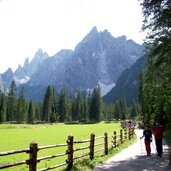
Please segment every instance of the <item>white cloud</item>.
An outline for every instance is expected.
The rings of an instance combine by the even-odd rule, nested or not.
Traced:
[[[0,3],[0,19],[1,23],[0,32],[0,73],[4,72],[8,67],[12,67],[14,71],[18,65],[18,64],[23,63],[25,58],[29,56],[30,60],[34,55],[38,48],[41,48],[51,56],[63,48],[75,49],[74,48],[92,28],[93,26],[97,26],[98,30],[108,29],[111,34],[116,37],[123,35],[125,35],[139,43],[142,43],[142,36],[140,32],[142,22],[141,9],[137,0],[75,0],[2,0]]]

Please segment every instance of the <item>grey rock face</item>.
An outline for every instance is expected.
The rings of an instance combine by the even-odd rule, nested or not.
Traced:
[[[91,89],[98,84],[101,83],[107,86],[108,85],[115,83],[118,78],[123,71],[131,66],[138,59],[142,56],[143,52],[143,47],[136,43],[131,40],[127,40],[125,36],[114,38],[106,29],[102,32],[97,31],[95,26],[75,48],[74,51],[68,50],[62,50],[55,55],[45,60],[35,74],[31,78],[29,82],[29,86],[35,86],[42,85],[47,87],[49,84],[54,86],[58,93],[64,85],[66,86],[71,94],[77,91],[81,91]]]
[[[94,88],[97,84],[103,85],[103,87],[110,87],[110,85],[114,85],[120,75],[124,70],[128,68],[133,64],[142,56],[143,52],[143,46],[140,45],[131,40],[127,40],[125,36],[114,38],[106,29],[102,32],[98,32],[96,27],[93,28],[83,39],[75,48],[74,51],[65,49],[57,53],[53,56],[49,57],[46,52],[43,53],[41,49],[37,51],[33,60],[29,63],[29,59],[26,59],[23,67],[19,66],[19,67],[14,74],[16,80],[24,80],[23,83],[27,82],[26,87],[34,89],[34,87],[38,88],[39,86],[43,89],[50,85],[54,86],[57,92],[60,92],[61,88],[65,86],[70,94],[73,94],[77,91],[81,91],[90,89]]]

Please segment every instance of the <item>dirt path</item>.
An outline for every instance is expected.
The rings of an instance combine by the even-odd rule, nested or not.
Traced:
[[[161,158],[156,155],[156,153],[154,140],[153,138],[153,142],[151,144],[151,151],[152,149],[151,157],[147,156],[146,153],[143,138],[141,141],[138,137],[137,139],[137,142],[124,150],[118,154],[108,160],[104,163],[100,165],[93,169],[93,171],[139,171],[167,171],[171,170],[171,168],[168,167],[169,163],[168,150],[168,146],[163,143],[163,157]],[[135,130],[137,137],[143,136],[142,135],[142,130]]]

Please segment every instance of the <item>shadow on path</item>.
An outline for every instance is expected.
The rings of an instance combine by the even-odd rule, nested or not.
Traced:
[[[146,156],[145,150],[143,147],[143,153],[140,154],[138,151],[139,151],[138,144],[139,144],[139,140],[137,140],[138,142],[133,145],[129,148],[117,155],[110,159],[104,163],[94,168],[93,171],[171,171],[171,168],[169,168],[169,148],[165,146],[164,149],[163,157],[161,158],[157,156],[155,151],[153,148],[151,156]],[[139,132],[138,130],[138,135],[140,135]]]
[[[123,171],[127,170],[128,171],[169,171],[168,162],[165,161],[167,160],[165,156],[161,158],[160,158],[157,156],[152,155],[151,157],[143,156],[135,156],[135,158],[129,160],[115,161],[111,161],[110,163],[106,163],[104,166],[103,163],[100,167],[100,170],[113,171]],[[97,166],[97,170],[97,171],[99,170]],[[95,171],[96,171],[96,169],[94,170]]]

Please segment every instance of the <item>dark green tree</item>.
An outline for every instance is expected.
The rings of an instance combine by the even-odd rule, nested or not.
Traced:
[[[116,120],[122,119],[121,118],[121,109],[119,101],[117,100],[115,103],[115,116]]]
[[[7,109],[6,99],[5,95],[1,94],[3,95],[0,95],[0,123],[4,123],[2,122],[6,121],[6,107]]]
[[[82,95],[82,101],[83,99],[82,104],[83,102],[82,107],[82,117],[81,115],[82,119],[83,120],[85,120],[83,121],[88,122],[89,118],[89,108],[88,101],[88,97],[86,92],[83,92]]]
[[[16,107],[17,103],[16,92],[16,86],[15,81],[12,81],[11,86],[10,84],[10,89],[8,94],[7,105],[7,121],[11,121],[11,122],[15,120],[16,120]]]
[[[58,109],[57,92],[56,94],[56,92],[54,88],[52,90],[52,113],[50,119],[51,122],[54,122],[59,120]]]
[[[28,110],[28,114],[27,123],[29,124],[33,124],[34,122],[35,117],[34,112],[34,108],[33,103],[34,102],[30,101]]]
[[[23,123],[21,122],[26,121],[26,115],[27,111],[26,106],[26,102],[24,94],[24,87],[22,86],[19,97],[17,103],[18,103],[17,106],[16,119],[18,123]]]
[[[156,120],[160,120],[166,123],[171,122],[171,115],[168,111],[170,103],[169,103],[171,88],[170,84],[171,80],[171,57],[170,59],[171,53],[171,0],[150,0],[152,1],[145,0],[141,0],[141,4],[143,8],[144,21],[143,30],[146,30],[148,33],[147,39],[148,45],[148,61],[146,66],[143,71],[142,80],[142,90],[140,98],[143,99],[142,108],[144,114],[144,118],[145,122],[153,124]]]
[[[101,118],[100,119],[101,111],[102,102],[101,95],[101,91],[99,86],[98,86],[94,88],[92,93],[90,107],[90,117],[89,119],[93,122],[99,122]]]
[[[112,103],[108,105],[104,105],[103,110],[102,114],[103,112],[103,120],[110,121],[114,119],[116,119],[115,114],[115,105],[116,104]]]
[[[134,102],[131,107],[130,115],[130,119],[134,119],[141,114],[140,108],[140,104],[139,106],[138,102],[134,101]]]
[[[39,122],[41,121],[42,111],[42,105],[44,104],[40,103],[37,103],[39,104],[34,104],[35,108],[35,119],[38,123]]]
[[[75,96],[74,98],[71,103],[72,103],[71,106],[72,106],[71,109],[71,119],[72,121],[76,121],[77,119],[76,110],[76,106],[75,102],[76,104]]]
[[[121,98],[120,96],[119,102],[121,113],[121,119],[124,120],[125,120],[128,115],[128,109],[126,103],[125,97],[123,95]]]
[[[83,102],[82,97],[80,92],[77,92],[77,93],[73,101],[72,106],[72,120],[76,120],[74,121],[79,120],[77,121],[82,120],[81,117],[82,119],[83,106]]]
[[[68,105],[69,105],[67,92],[65,87],[63,87],[61,91],[59,96],[58,107],[59,120],[60,122],[64,122],[67,118],[66,118],[68,114]]]
[[[50,123],[48,122],[54,122],[56,121],[57,113],[57,102],[55,90],[49,85],[46,91],[44,98],[43,104],[42,117],[42,121]]]

